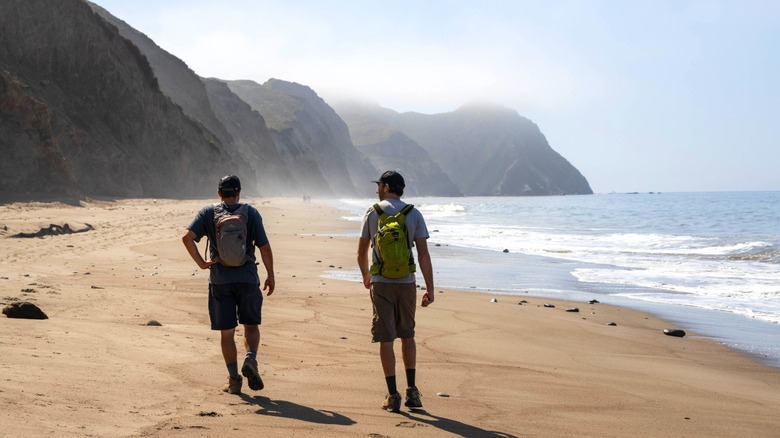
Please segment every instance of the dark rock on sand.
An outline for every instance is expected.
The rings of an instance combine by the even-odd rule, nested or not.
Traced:
[[[145,322],[145,326],[161,326],[163,325],[159,322],[155,320],[149,320],[146,324]]]
[[[590,304],[596,304],[601,303],[597,300],[593,299],[594,300],[590,300],[589,303]]]
[[[614,322],[611,322],[606,325],[610,326],[616,326],[618,325]]]
[[[664,329],[663,331],[665,335],[669,336],[678,337],[683,337],[687,334],[684,330],[678,329]]]
[[[223,415],[213,411],[200,411],[198,415],[202,417],[220,417]]]
[[[34,303],[26,302],[15,302],[3,308],[2,313],[6,315],[9,318],[36,319],[48,319],[48,316],[39,308]]]
[[[12,237],[23,238],[30,238],[68,234],[86,232],[95,229],[91,224],[81,224],[72,226],[67,223],[62,225],[56,224],[51,224],[47,227],[39,229],[37,232],[21,232],[13,235]]]
[[[549,308],[555,308],[555,305],[547,303],[546,304],[545,302],[544,307]]]
[[[566,309],[566,312],[575,312],[573,313],[579,312],[579,308],[575,308],[577,307],[573,308]]]

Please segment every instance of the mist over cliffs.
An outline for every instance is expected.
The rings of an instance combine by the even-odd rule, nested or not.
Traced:
[[[377,106],[342,101],[333,107],[308,86],[274,78],[262,84],[247,80],[237,81],[198,77],[186,64],[106,10],[83,0],[6,0],[0,3],[0,152],[0,201],[90,197],[214,197],[219,176],[232,173],[240,175],[247,196],[308,195],[352,197],[373,195],[375,186],[369,182],[386,169],[399,170],[407,179],[407,195],[423,196],[592,194],[586,179],[550,146],[537,126],[512,110],[496,105],[467,105],[451,113],[431,115],[397,112]]]
[[[346,102],[336,104],[337,111],[347,120],[353,132],[360,132],[360,126],[381,124],[385,126],[385,136],[394,136],[397,146],[414,144],[419,145],[452,181],[461,193],[468,196],[506,196],[591,194],[592,190],[584,176],[564,158],[552,149],[536,124],[521,116],[515,111],[495,104],[473,103],[465,105],[453,112],[430,115],[411,112],[399,113],[376,105]]]

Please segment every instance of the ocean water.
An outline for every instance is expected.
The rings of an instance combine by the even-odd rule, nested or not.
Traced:
[[[521,197],[405,198],[424,214],[431,236],[428,243],[432,254],[437,288],[454,288],[511,295],[540,296],[587,301],[591,299],[650,312],[677,324],[681,328],[713,339],[750,354],[771,365],[780,367],[780,192],[735,192],[727,193],[672,193],[604,194],[583,196]],[[355,238],[358,234],[360,217],[376,199],[341,199],[337,205],[345,210],[345,220],[355,221]],[[327,277],[359,281],[359,270],[328,271]]]

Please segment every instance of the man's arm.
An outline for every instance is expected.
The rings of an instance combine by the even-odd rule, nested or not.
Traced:
[[[422,299],[422,306],[425,307],[434,302],[435,298],[433,274],[431,259],[427,244],[427,238],[417,238],[415,241],[415,245],[417,249],[418,263],[426,285],[426,291]]]
[[[274,292],[275,286],[275,281],[273,265],[273,255],[270,243],[268,243],[258,248],[260,253],[263,264],[266,270],[267,274],[263,289],[264,290],[268,289],[267,295],[270,296]]]
[[[368,253],[370,244],[370,240],[362,237],[360,237],[357,252],[357,262],[362,275],[363,283],[365,288],[370,288],[371,278],[369,268],[369,264]]]
[[[199,252],[195,240],[197,236],[193,231],[188,229],[182,237],[182,241],[192,259],[194,260],[201,269],[206,269],[216,263],[216,261],[205,261]]]

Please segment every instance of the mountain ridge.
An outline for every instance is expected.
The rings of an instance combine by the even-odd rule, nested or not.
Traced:
[[[375,105],[329,104],[308,86],[273,78],[262,85],[249,80],[230,81],[197,76],[184,62],[101,7],[85,1],[7,0],[0,5],[0,149],[9,159],[0,164],[0,199],[97,196],[158,197],[212,196],[218,177],[231,173],[240,174],[248,195],[372,196],[374,188],[370,181],[387,169],[399,170],[408,181],[407,193],[418,196],[592,194],[585,177],[550,146],[538,126],[515,111],[498,105],[467,103],[453,112],[430,115],[412,112],[400,113]]]

